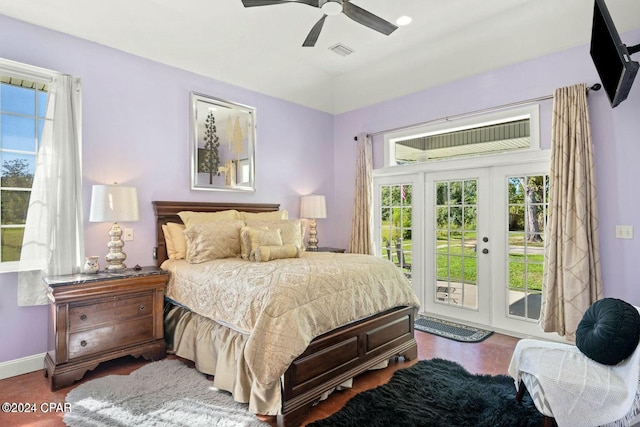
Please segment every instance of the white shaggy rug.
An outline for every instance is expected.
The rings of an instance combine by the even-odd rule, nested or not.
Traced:
[[[150,363],[127,375],[112,375],[92,380],[80,385],[68,393],[66,399],[71,405],[70,411],[65,414],[63,421],[70,427],[137,426],[135,427],[204,426],[234,427],[239,426],[269,426],[247,410],[248,405],[234,402],[229,393],[215,389],[212,382],[196,370],[175,359],[166,359],[161,361]]]

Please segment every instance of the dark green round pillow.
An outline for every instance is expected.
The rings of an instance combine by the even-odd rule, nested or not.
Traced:
[[[640,340],[640,314],[636,308],[623,300],[612,298],[604,298],[592,304],[584,314],[577,328],[576,335],[576,345],[581,352],[594,361],[607,365],[615,365],[627,358],[633,353]]]

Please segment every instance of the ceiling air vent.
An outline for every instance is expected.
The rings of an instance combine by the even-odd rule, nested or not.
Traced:
[[[339,43],[328,48],[330,50],[339,55],[344,57],[349,55],[353,53],[355,51],[354,50],[342,44]]]

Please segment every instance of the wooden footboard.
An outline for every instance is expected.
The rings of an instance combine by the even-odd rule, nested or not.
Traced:
[[[284,375],[282,415],[278,417],[278,426],[299,426],[313,405],[317,403],[323,393],[334,388],[345,381],[396,355],[403,356],[407,361],[417,357],[417,347],[414,335],[414,307],[399,307],[345,326],[314,339],[304,353],[293,362]]]

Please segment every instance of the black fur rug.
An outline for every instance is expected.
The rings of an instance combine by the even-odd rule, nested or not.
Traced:
[[[382,426],[386,427],[405,426],[475,426],[503,426],[507,427],[528,426],[541,426],[542,416],[536,409],[528,393],[520,403],[515,400],[516,389],[512,378],[505,375],[472,375],[457,363],[442,359],[422,360],[410,367],[396,371],[387,384],[360,393],[347,402],[343,409],[329,417],[308,425],[315,427],[338,426]]]

